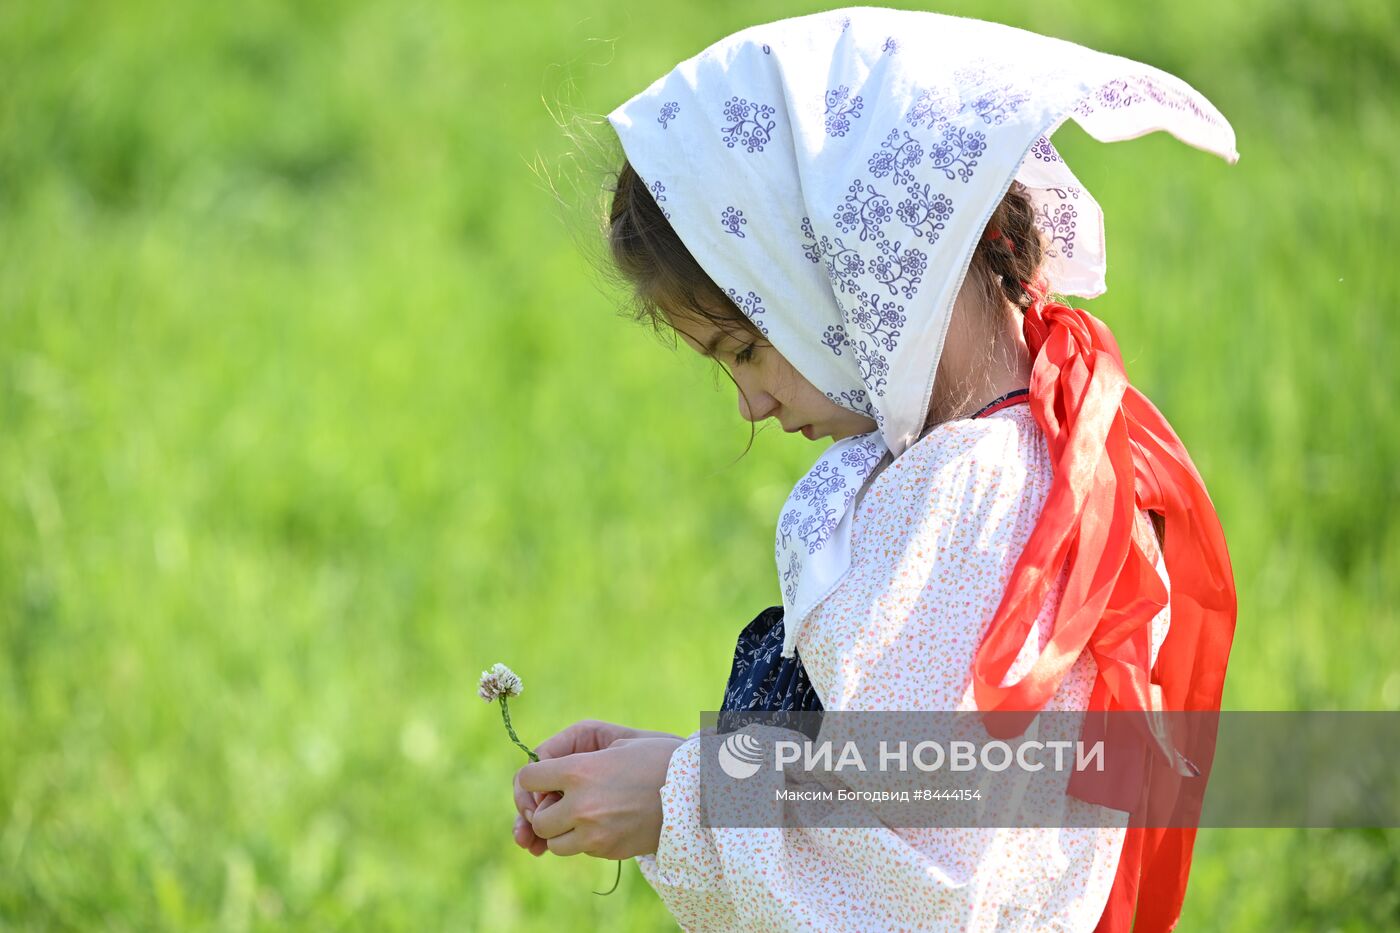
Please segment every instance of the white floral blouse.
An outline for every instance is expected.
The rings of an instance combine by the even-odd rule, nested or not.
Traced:
[[[1124,838],[1127,815],[1113,811],[1091,828],[709,828],[698,825],[699,732],[676,749],[662,790],[663,826],[656,854],[637,856],[638,867],[683,929],[690,931],[914,931],[1093,930],[1108,898]],[[807,619],[797,637],[797,651],[826,710],[975,710],[970,675],[973,657],[1045,501],[1053,474],[1044,438],[1027,405],[1018,403],[983,418],[953,421],[936,428],[868,482],[854,518],[851,571]],[[1097,671],[1087,651],[1076,662],[1045,710],[1085,710]],[[1005,683],[1019,679],[1046,643],[1065,578],[1062,572]],[[1168,628],[1166,609],[1152,623],[1153,662]],[[1068,809],[1096,806],[1067,797]]]

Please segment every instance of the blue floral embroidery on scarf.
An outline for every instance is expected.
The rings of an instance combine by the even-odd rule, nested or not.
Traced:
[[[722,226],[730,233],[744,239],[745,233],[739,228],[749,222],[743,217],[743,211],[731,206],[725,208],[721,215],[720,221]]]
[[[863,100],[861,96],[850,97],[850,87],[841,85],[826,93],[825,125],[827,134],[834,137],[844,137],[850,128],[851,120],[858,118],[863,107]]]
[[[1072,259],[1074,247],[1076,209],[1072,204],[1064,203],[1055,206],[1053,212],[1048,204],[1041,203],[1036,214],[1037,221],[1036,226],[1050,237],[1051,242],[1047,244],[1046,255],[1055,258],[1063,257]]]
[[[825,235],[816,237],[809,217],[803,216],[801,226],[803,237],[807,242],[803,247],[806,258],[815,264],[824,262],[829,280],[844,294],[853,294],[860,291],[856,278],[865,272],[865,262],[856,249],[845,244],[840,237],[830,238]]]
[[[863,340],[847,341],[855,356],[861,371],[862,382],[875,394],[883,398],[889,373],[888,360],[880,351]]]
[[[905,117],[906,122],[912,126],[924,125],[927,129],[936,131],[944,128],[951,122],[952,118],[961,112],[964,105],[955,95],[944,89],[922,89]]]
[[[823,333],[822,343],[833,351],[834,356],[841,356],[841,348],[847,344],[847,336],[843,325],[829,325]]]
[[[1024,102],[1029,99],[1029,95],[1018,92],[1011,92],[1007,89],[1002,89],[998,92],[981,95],[972,101],[971,108],[987,125],[999,125],[1012,116]]]
[[[655,180],[650,185],[648,189],[661,211],[664,217],[670,220],[671,214],[662,204],[667,201],[665,185],[659,180]]]
[[[736,144],[742,144],[748,152],[763,151],[765,145],[771,141],[771,134],[777,123],[771,118],[776,111],[772,106],[734,96],[724,105],[723,116],[729,123],[724,129],[723,140],[728,148],[734,148]]]
[[[925,239],[931,244],[937,241],[939,231],[943,230],[954,209],[952,199],[942,192],[932,192],[929,184],[914,183],[907,187],[908,198],[900,202],[896,215],[915,235]]]
[[[796,534],[807,547],[807,554],[813,554],[828,539],[838,523],[838,513],[831,503],[832,495],[847,488],[847,480],[831,463],[819,461],[810,473],[801,480],[790,495],[789,500],[797,500],[797,504],[786,510],[778,526],[784,537],[781,546],[786,546],[790,538],[793,522],[797,521]]]
[[[1049,140],[1044,136],[1040,136],[1032,147],[1032,153],[1038,160],[1049,163],[1057,162],[1061,161],[1057,153],[1054,149]]]
[[[733,303],[743,312],[765,337],[770,334],[762,316],[766,310],[759,296],[752,290],[748,291],[746,295],[740,295],[735,288],[726,288],[726,293]]]
[[[841,206],[836,211],[833,218],[838,228],[845,233],[858,232],[860,240],[864,241],[883,236],[882,225],[890,219],[892,210],[889,200],[881,194],[869,183],[856,178],[851,184]]]
[[[868,161],[868,167],[872,175],[878,178],[883,178],[892,173],[892,181],[898,185],[906,185],[914,179],[912,169],[918,166],[922,160],[924,152],[923,146],[906,132],[894,128],[881,144],[881,150],[871,155]],[[898,139],[902,132],[903,140]]]
[[[1202,109],[1196,101],[1178,90],[1164,87],[1148,75],[1136,75],[1123,79],[1114,79],[1097,88],[1094,93],[1080,100],[1073,109],[1074,113],[1083,116],[1092,114],[1096,109],[1118,109],[1144,103],[1148,100],[1168,109],[1190,113],[1197,118],[1213,126],[1219,126],[1223,124],[1219,117]]]
[[[960,127],[949,126],[944,129],[941,140],[929,148],[931,167],[941,169],[948,180],[960,179],[965,182],[970,181],[978,159],[986,151],[986,135],[980,131],[970,131]]]
[[[838,394],[829,392],[825,393],[831,400],[853,411],[872,418],[876,418],[876,412],[864,389],[846,390]],[[845,338],[844,329],[839,326],[835,329],[840,331],[843,342]],[[839,355],[839,350],[833,350]]]
[[[904,249],[899,241],[892,243],[885,238],[877,246],[881,254],[870,262],[870,271],[877,281],[889,288],[890,295],[902,294],[906,298],[912,299],[923,274],[927,270],[928,256],[923,251],[912,248]]]
[[[675,101],[667,101],[663,105],[658,118],[657,118],[663,129],[667,129],[669,121],[675,117],[679,110],[679,102]]]

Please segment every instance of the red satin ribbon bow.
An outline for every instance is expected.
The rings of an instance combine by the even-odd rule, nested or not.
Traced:
[[[1036,300],[1024,315],[1024,335],[1034,362],[1030,384],[1030,407],[1047,440],[1055,474],[1043,509],[972,665],[974,696],[979,711],[1025,711],[1001,737],[1021,735],[1087,646],[1099,670],[1086,717],[1086,734],[1094,711],[1144,711],[1144,780],[1125,797],[1122,782],[1112,789],[1077,771],[1069,782],[1070,795],[1120,809],[1168,813],[1194,763],[1182,757],[1155,712],[1218,710],[1236,618],[1236,596],[1229,558],[1219,520],[1200,477],[1182,443],[1158,410],[1127,381],[1117,344],[1107,326],[1086,311],[1049,300],[1044,278],[1027,287]],[[1130,824],[1112,890],[1096,931],[1169,931],[1176,925],[1184,898],[1196,828],[1136,826]],[[1060,572],[1068,562],[1068,579],[1048,644],[1028,673],[1012,685],[1001,686]],[[1150,621],[1166,604],[1168,595],[1146,549],[1139,509],[1158,513],[1165,522],[1164,560],[1171,591],[1170,629],[1150,670]],[[1185,744],[1208,775],[1215,729]]]

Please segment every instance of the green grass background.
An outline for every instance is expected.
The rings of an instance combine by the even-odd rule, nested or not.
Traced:
[[[588,717],[688,734],[719,700],[737,629],[777,597],[770,539],[778,505],[818,450],[804,440],[762,430],[750,454],[729,383],[616,313],[622,296],[594,271],[587,236],[608,153],[578,148],[565,129],[602,131],[601,116],[683,58],[746,25],[823,8],[796,2],[158,4],[51,0],[0,4],[0,927],[8,929],[669,929],[669,917],[631,863],[613,896],[611,862],[530,856],[511,843],[510,778],[523,759],[473,689],[483,667],[504,660],[525,678],[513,719],[529,743]],[[1160,134],[1105,147],[1068,125],[1055,141],[1104,206],[1111,240],[1109,292],[1089,305],[1117,330],[1132,376],[1172,419],[1208,481],[1229,537],[1241,599],[1226,708],[1400,709],[1398,462],[1395,196],[1400,8],[1390,2],[1045,2],[948,2],[937,9],[998,20],[1160,65],[1204,91],[1236,126],[1241,161],[1233,167]],[[1202,831],[1181,930],[1368,930],[1400,923],[1400,833],[1383,831]]]

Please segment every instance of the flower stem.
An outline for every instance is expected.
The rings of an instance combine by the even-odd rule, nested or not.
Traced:
[[[613,886],[608,891],[602,892],[594,891],[593,893],[600,895],[605,895],[610,894],[615,891],[620,881],[620,879],[622,860],[616,860],[617,864],[617,872]]]
[[[506,695],[500,695],[499,700],[504,724],[512,741],[528,755],[532,762],[536,762],[540,760],[537,754],[522,742],[514,730],[510,717]],[[616,860],[617,870],[613,886],[608,891],[602,892],[594,891],[595,894],[604,895],[614,893],[620,881],[622,860]]]
[[[511,722],[506,695],[501,695],[499,700],[504,723],[510,737],[514,743],[526,753],[533,762],[537,762],[540,760],[537,754],[527,746],[521,742],[516,733]]]

